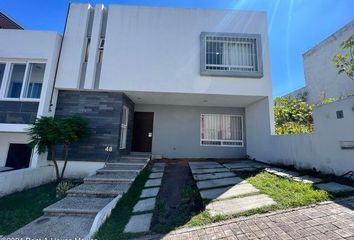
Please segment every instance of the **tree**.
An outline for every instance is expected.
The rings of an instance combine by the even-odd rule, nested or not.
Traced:
[[[89,125],[86,119],[78,116],[73,116],[61,119],[50,117],[45,117],[37,118],[34,124],[30,128],[28,132],[30,138],[30,142],[29,144],[31,148],[37,147],[38,154],[42,154],[50,150],[55,168],[57,181],[61,181],[63,178],[67,163],[70,144],[83,138],[87,137],[89,134]],[[56,149],[58,145],[63,145],[64,149],[64,164],[60,175],[59,169],[56,158]]]
[[[343,73],[347,75],[351,80],[354,80],[354,35],[353,35],[341,43],[340,48],[345,51],[345,50],[349,50],[344,55],[340,54],[335,55],[332,60],[332,61],[338,70],[338,74],[342,74]]]
[[[314,105],[306,103],[304,99],[300,98],[288,97],[277,97],[274,101],[274,106],[275,126],[277,134],[286,134],[307,133],[313,131],[313,119],[312,114]]]

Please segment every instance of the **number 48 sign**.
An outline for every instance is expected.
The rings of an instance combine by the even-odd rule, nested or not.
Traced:
[[[112,152],[112,146],[107,146],[105,149],[106,152]]]

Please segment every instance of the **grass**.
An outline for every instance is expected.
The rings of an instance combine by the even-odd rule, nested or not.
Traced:
[[[336,197],[323,190],[315,189],[312,184],[306,183],[302,183],[287,179],[265,172],[255,173],[249,172],[245,172],[237,175],[247,180],[247,181],[277,202],[277,205],[270,206],[254,209],[230,216],[221,215],[211,216],[207,210],[203,211],[190,219],[186,226],[198,226],[208,224],[241,216],[248,216],[256,214],[265,213],[276,210],[298,207],[310,205],[319,202],[329,200]]]
[[[284,208],[297,207],[309,205],[317,202],[329,200],[331,199],[331,195],[327,192],[323,190],[319,190],[314,188],[312,184],[298,182],[291,180],[279,177],[266,172],[262,172],[254,176],[247,178],[247,181],[260,190],[267,194],[277,202],[279,208]]]
[[[96,234],[94,238],[106,240],[107,239],[117,239],[122,240],[140,236],[140,234],[123,233],[126,224],[128,223],[129,219],[132,214],[133,208],[138,201],[143,188],[146,181],[151,171],[145,168],[136,178],[132,185],[126,194],[124,194],[113,210],[111,215],[104,223]]]
[[[43,214],[42,209],[59,200],[56,197],[56,183],[50,183],[41,186],[13,194],[0,198],[0,235],[7,235],[30,222],[39,217]]]

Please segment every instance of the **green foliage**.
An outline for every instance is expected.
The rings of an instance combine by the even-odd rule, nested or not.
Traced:
[[[274,110],[276,133],[279,134],[286,134],[307,133],[313,131],[313,119],[312,115],[314,105],[308,104],[302,99],[287,97],[277,97],[274,102]]]
[[[336,99],[334,98],[327,98],[323,99],[320,103],[321,104],[317,104],[319,105],[328,104],[336,101]]]
[[[56,197],[59,198],[64,198],[66,195],[68,190],[74,187],[76,185],[70,181],[65,181],[61,182],[57,185],[56,190]]]
[[[42,209],[58,201],[56,197],[56,183],[50,183],[41,186],[19,192],[0,198],[0,236],[9,234],[22,227],[39,217],[44,214],[43,213]]]
[[[338,74],[346,74],[350,79],[354,80],[354,35],[348,38],[348,39],[341,43],[340,48],[343,50],[348,50],[344,55],[342,54],[338,54],[333,57],[332,61],[338,70]]]
[[[52,156],[52,160],[54,164],[56,172],[57,177],[57,181],[60,181],[63,177],[67,162],[68,152],[70,144],[83,138],[87,137],[89,134],[89,125],[87,120],[79,116],[70,116],[72,117],[64,118],[60,119],[51,117],[43,117],[36,119],[35,123],[29,128],[28,134],[30,137],[30,142],[29,144],[31,148],[37,147],[37,152],[40,154],[44,153],[49,150],[51,150]],[[64,165],[60,177],[58,166],[56,160],[56,146],[63,145],[65,153]]]

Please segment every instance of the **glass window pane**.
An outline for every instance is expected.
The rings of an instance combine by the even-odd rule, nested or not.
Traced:
[[[26,64],[12,64],[11,67],[10,81],[8,87],[8,91],[6,96],[9,98],[19,98],[21,93],[26,66]]]
[[[4,63],[0,63],[0,88],[3,80],[5,68],[6,64]]]
[[[39,63],[31,63],[30,62],[29,67],[28,75],[26,83],[26,88],[24,92],[24,97],[27,98],[40,98],[40,97],[42,86],[44,75],[45,68],[45,64]]]

